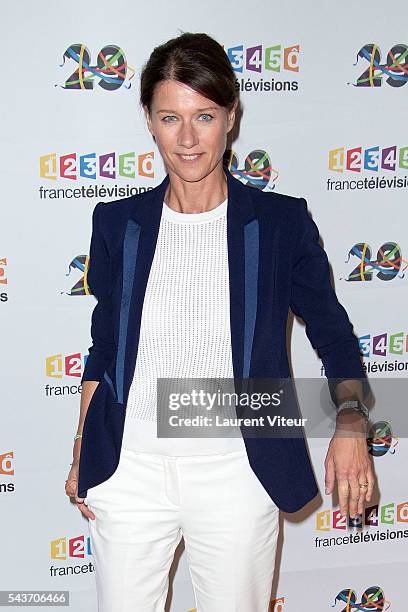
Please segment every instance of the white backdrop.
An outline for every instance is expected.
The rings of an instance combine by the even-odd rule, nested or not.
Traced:
[[[407,238],[408,133],[405,128],[408,85],[406,7],[386,11],[384,2],[356,3],[327,1],[249,4],[208,0],[203,4],[185,1],[144,3],[102,0],[88,7],[40,1],[9,3],[0,27],[5,52],[1,100],[2,126],[2,196],[0,229],[1,393],[0,483],[2,563],[0,590],[69,590],[71,609],[77,612],[97,610],[92,559],[88,541],[88,524],[64,492],[79,411],[79,382],[90,339],[90,316],[96,300],[86,293],[82,279],[89,247],[92,211],[97,201],[112,201],[127,194],[93,190],[117,186],[137,190],[158,185],[165,171],[138,104],[140,69],[154,47],[183,31],[206,32],[223,44],[236,71],[243,108],[239,137],[232,145],[239,161],[236,176],[246,183],[245,158],[255,151],[266,151],[273,168],[264,189],[306,198],[331,263],[335,288],[361,340],[371,379],[406,378],[408,359],[406,300],[408,295]],[[283,514],[271,611],[380,610],[405,611],[408,525],[407,436],[400,422],[396,431],[387,414],[387,392],[375,407],[374,420],[389,422],[391,437],[376,442],[383,451],[374,459],[379,485],[372,511],[360,528],[338,524],[336,499],[324,494],[324,462],[328,439],[311,439],[309,446],[323,497],[298,517]],[[292,365],[295,376],[326,379],[300,322],[295,320],[291,340]],[[110,57],[112,44],[122,50],[127,63],[123,81],[111,91],[95,68],[99,51]],[[171,611],[190,612],[195,604],[184,552],[175,573]],[[77,80],[86,79],[91,88],[67,88],[64,83],[78,69],[81,44],[91,56]],[[372,280],[345,281],[362,260],[358,245],[366,245],[367,269],[373,269]],[[397,245],[389,263],[382,261],[381,247],[391,242]],[[125,174],[135,159],[135,177]],[[123,155],[124,170],[121,176],[119,155]],[[379,64],[370,71],[371,59]],[[88,175],[95,162],[95,176]]]

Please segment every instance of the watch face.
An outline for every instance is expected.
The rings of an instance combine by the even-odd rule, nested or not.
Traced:
[[[361,403],[357,400],[348,400],[343,402],[342,402],[339,407],[340,409],[347,408],[358,408],[360,404]]]

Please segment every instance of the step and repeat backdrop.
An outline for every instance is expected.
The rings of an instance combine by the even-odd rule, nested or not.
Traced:
[[[245,2],[188,1],[141,3],[102,1],[80,10],[62,2],[10,2],[0,24],[5,54],[1,98],[2,136],[0,244],[1,388],[0,485],[2,562],[0,590],[69,591],[69,607],[76,612],[97,611],[92,550],[87,521],[64,492],[79,413],[80,379],[90,343],[90,316],[96,302],[86,283],[92,211],[98,201],[109,202],[153,188],[165,177],[165,170],[138,103],[140,69],[155,46],[185,31],[207,32],[223,45],[236,75],[243,113],[237,138],[231,143],[229,172],[253,189],[305,197],[329,258],[333,284],[359,339],[363,361],[377,398],[372,415],[373,428],[369,443],[379,486],[360,520],[348,522],[340,516],[336,496],[324,494],[324,463],[329,437],[311,436],[308,444],[322,495],[296,516],[281,513],[281,534],[270,611],[283,612],[342,610],[407,610],[405,585],[408,557],[407,437],[404,422],[408,360],[408,240],[407,236],[408,134],[406,127],[408,65],[407,8],[386,12],[384,3],[374,0],[368,5],[328,1],[277,3],[250,6]],[[295,319],[290,330],[292,373],[299,378],[315,379],[323,395],[327,387],[323,366],[306,337],[302,321]],[[193,612],[195,603],[185,552],[181,550],[174,576],[169,611]]]

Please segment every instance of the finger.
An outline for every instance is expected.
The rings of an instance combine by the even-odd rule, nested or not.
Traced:
[[[358,503],[358,513],[363,515],[366,499],[366,497],[368,489],[367,487],[359,487],[360,493]],[[362,484],[368,482],[368,479],[365,473],[361,473],[363,474],[360,474],[358,480],[360,484]]]
[[[367,478],[366,482],[368,482],[368,486],[366,495],[366,499],[367,501],[371,501],[373,493],[374,488],[375,480],[374,474],[370,466],[367,471]]]
[[[359,511],[361,515],[364,511],[364,507],[366,502],[372,494],[373,489],[374,485],[374,475],[371,468],[369,462],[363,469],[358,478],[359,483],[362,484],[368,483],[368,487],[360,487]]]
[[[360,494],[358,502],[358,507],[357,511],[359,515],[362,515],[364,511],[366,501],[367,489],[363,488],[365,489],[360,489]]]
[[[360,496],[360,492],[361,490],[359,486],[359,479],[355,476],[349,476],[348,478],[350,490],[349,501],[349,514],[351,518],[356,518],[358,513],[358,504]]]
[[[338,485],[338,492],[340,512],[342,516],[346,516],[347,514],[348,503],[349,491],[349,483],[347,478],[341,478],[337,477]]]
[[[330,456],[327,461],[326,467],[325,480],[325,490],[326,494],[330,494],[333,490],[335,479],[335,468],[333,459]]]
[[[86,504],[82,501],[83,502],[78,502],[77,505],[82,514],[89,519],[95,520],[95,515]]]

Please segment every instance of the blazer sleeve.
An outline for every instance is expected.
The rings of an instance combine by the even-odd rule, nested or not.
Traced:
[[[358,379],[363,383],[363,392],[365,397],[369,389],[367,377],[361,359],[358,341],[353,332],[353,327],[344,308],[338,300],[330,281],[330,272],[327,254],[319,243],[319,229],[309,214],[306,200],[299,197],[300,205],[298,239],[296,243],[293,262],[290,306],[293,312],[304,320],[306,335],[323,363],[332,399],[336,405],[335,387],[341,380]]]
[[[114,346],[112,312],[110,296],[110,288],[109,269],[110,263],[109,254],[100,227],[100,216],[103,203],[99,202],[95,207],[92,216],[92,232],[90,246],[90,256],[87,274],[88,285],[97,301],[91,316],[91,332],[92,344],[89,348],[81,383],[87,380],[100,381],[103,377],[106,368],[114,353]]]

